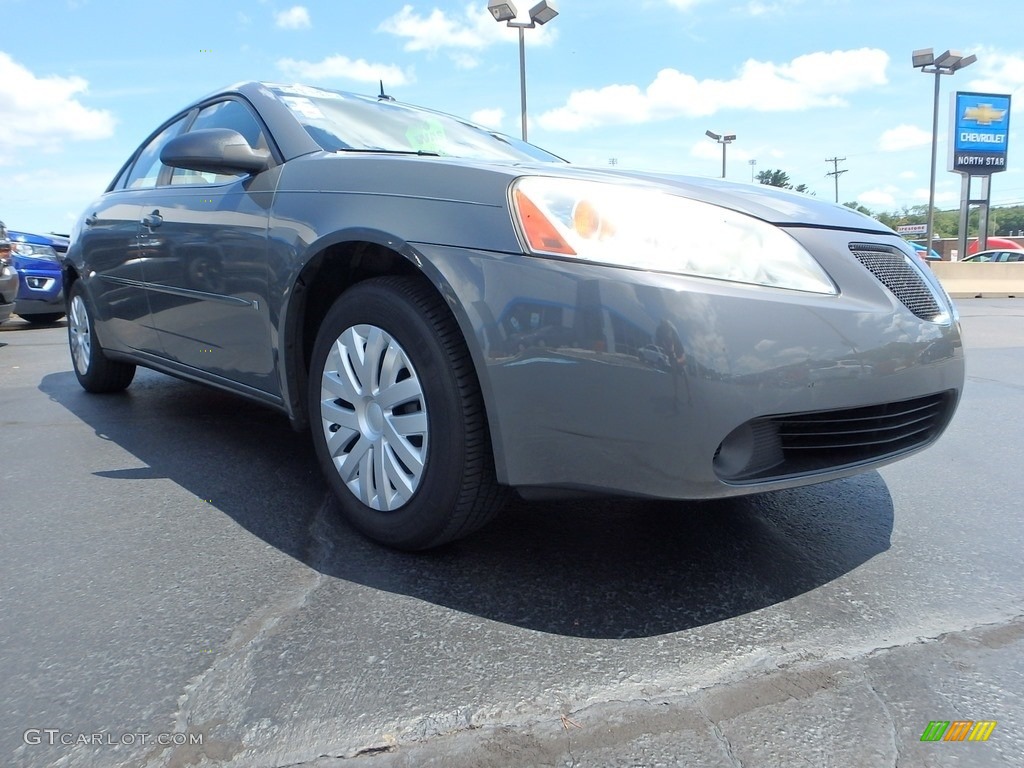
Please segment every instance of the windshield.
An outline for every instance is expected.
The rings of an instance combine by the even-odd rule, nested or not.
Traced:
[[[488,130],[452,116],[391,101],[304,86],[282,85],[268,87],[291,112],[312,138],[325,150],[335,152],[390,152],[420,154],[472,159],[520,162],[565,162],[560,158],[532,145]]]

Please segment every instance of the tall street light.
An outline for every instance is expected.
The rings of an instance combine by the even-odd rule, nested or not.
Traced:
[[[524,30],[545,24],[557,16],[558,12],[553,3],[548,0],[542,0],[529,10],[530,22],[515,22],[517,12],[513,3],[499,0],[491,0],[488,4],[488,10],[497,22],[505,22],[509,27],[518,29],[519,43],[521,106],[521,131],[523,140],[527,141],[527,110]]]
[[[722,145],[722,174],[721,178],[726,179],[726,149],[728,144],[736,140],[737,136],[734,134],[727,134],[723,135],[707,130],[705,135]]]
[[[926,235],[926,247],[931,249],[933,244],[937,148],[940,75],[951,75],[977,61],[977,57],[973,55],[963,56],[960,52],[949,50],[935,57],[932,48],[913,50],[912,59],[913,67],[918,68],[924,73],[935,75],[934,84],[933,118],[931,156],[929,200]]]

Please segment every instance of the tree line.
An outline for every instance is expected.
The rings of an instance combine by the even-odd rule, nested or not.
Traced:
[[[927,224],[928,205],[905,206],[898,211],[884,212],[876,212],[854,201],[849,201],[845,206],[876,219],[892,229],[905,225]],[[1004,207],[994,207],[989,210],[988,232],[989,236],[1012,236],[1024,231],[1024,204]],[[936,210],[934,217],[934,235],[940,238],[952,238],[958,236],[959,224],[959,209],[944,211]],[[769,169],[758,173],[756,177],[759,183],[766,185],[812,194],[805,184],[793,185],[786,171]],[[978,231],[980,211],[976,208],[969,213],[969,231]]]
[[[920,224],[927,224],[928,205],[904,206],[900,211],[884,212],[875,212],[852,200],[844,205],[874,218],[893,229],[903,225]],[[989,211],[988,236],[1013,236],[1024,230],[1024,205],[1003,207],[992,207]],[[943,238],[958,237],[960,211],[955,209],[946,211],[936,210],[934,216],[934,232],[936,237]],[[980,211],[976,208],[969,213],[969,232],[978,230]]]

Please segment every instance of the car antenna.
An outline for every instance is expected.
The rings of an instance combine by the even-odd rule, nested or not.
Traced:
[[[386,94],[384,90],[383,82],[384,81],[380,80],[380,92],[378,96],[378,101],[395,101],[395,98],[391,96]]]

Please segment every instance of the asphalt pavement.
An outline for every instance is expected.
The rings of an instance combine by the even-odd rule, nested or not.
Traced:
[[[294,433],[281,414],[230,396],[143,370],[125,394],[93,397],[78,388],[66,349],[66,326],[32,327],[17,318],[0,326],[0,716],[0,765],[78,767],[489,766],[1018,766],[1024,753],[1024,440],[1024,299],[960,300],[969,380],[955,420],[938,445],[887,468],[842,481],[750,498],[689,504],[610,500],[512,504],[496,522],[473,537],[422,555],[396,553],[367,542],[340,521],[305,435]],[[932,722],[968,723],[988,739],[921,741]]]

